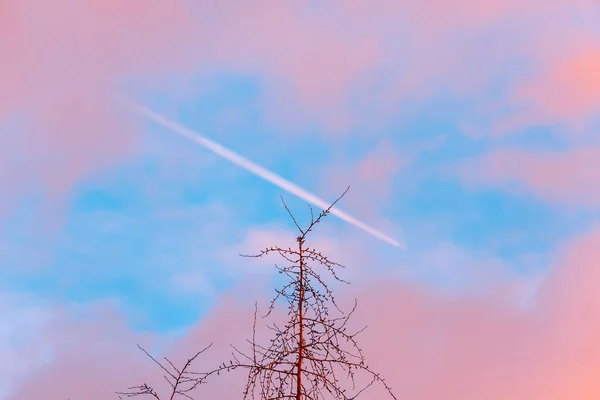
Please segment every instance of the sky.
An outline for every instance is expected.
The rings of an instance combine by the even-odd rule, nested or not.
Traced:
[[[101,400],[143,380],[160,386],[161,374],[135,345],[180,361],[212,342],[216,345],[198,361],[198,369],[228,358],[228,343],[241,343],[251,332],[254,301],[264,304],[274,294],[276,260],[254,261],[238,257],[271,245],[294,246],[296,233],[280,201],[280,195],[302,223],[310,219],[307,202],[126,107],[118,99],[127,98],[243,156],[321,198],[332,201],[350,185],[339,209],[407,246],[402,250],[330,214],[308,242],[347,267],[342,276],[353,284],[335,289],[342,302],[358,298],[357,324],[369,326],[360,341],[371,366],[383,374],[399,399],[555,400],[600,398],[600,297],[598,293],[600,245],[600,6],[597,0],[429,0],[417,2],[402,0],[193,1],[187,0],[0,0],[0,240],[0,392],[0,400],[73,399]],[[196,398],[240,399],[243,381],[235,376],[200,387]],[[362,398],[379,399],[383,395],[375,388]]]

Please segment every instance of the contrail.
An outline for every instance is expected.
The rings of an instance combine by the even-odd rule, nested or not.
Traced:
[[[268,181],[282,189],[322,209],[327,209],[331,204],[326,201],[263,167],[226,148],[219,144],[178,123],[168,119],[142,106],[126,100],[120,100],[124,103],[138,113],[174,132],[193,141],[207,149],[256,175]],[[360,221],[339,209],[334,207],[329,211],[334,215],[343,220],[382,240],[399,248],[407,248],[404,244],[384,234],[372,227]]]

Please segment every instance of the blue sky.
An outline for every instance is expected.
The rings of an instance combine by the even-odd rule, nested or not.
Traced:
[[[282,194],[294,209],[305,213],[304,202],[185,139],[151,123],[145,123],[140,138],[141,145],[134,157],[90,176],[73,188],[66,201],[68,210],[63,220],[46,231],[39,229],[39,214],[48,209],[32,196],[24,197],[18,210],[4,226],[3,235],[10,245],[4,262],[11,267],[2,269],[3,287],[37,293],[66,302],[92,302],[108,298],[114,300],[130,318],[133,328],[163,331],[178,330],[195,322],[212,304],[214,295],[242,277],[224,276],[219,270],[216,246],[231,246],[243,240],[246,227],[274,224],[289,225],[278,199]],[[177,109],[171,117],[312,191],[318,192],[325,184],[333,184],[338,192],[353,180],[350,170],[346,182],[323,182],[335,156],[350,166],[361,161],[378,142],[385,142],[399,153],[413,159],[412,163],[388,179],[391,191],[388,200],[350,190],[348,197],[365,197],[380,218],[388,219],[401,228],[410,249],[393,256],[388,268],[416,261],[439,244],[448,242],[469,252],[476,252],[503,262],[511,273],[530,273],[545,269],[544,256],[559,242],[587,224],[586,213],[565,212],[560,206],[548,204],[525,193],[511,194],[496,188],[465,186],[452,170],[461,159],[480,155],[490,144],[463,136],[457,128],[458,119],[451,114],[462,108],[451,102],[435,100],[424,106],[409,119],[383,128],[374,139],[369,136],[339,142],[309,134],[306,139],[293,140],[293,146],[283,146],[284,136],[260,117],[262,95],[258,81],[229,75],[203,82],[208,89],[199,95],[181,102],[168,101],[168,92],[147,95],[140,100],[159,111]],[[168,282],[178,271],[203,270],[212,294],[194,293],[183,297],[175,296]],[[343,230],[356,230],[331,217],[327,223]],[[521,259],[531,254],[539,255],[530,266]],[[437,280],[426,271],[421,271],[428,282]],[[453,272],[460,278],[462,266],[456,265]],[[372,245],[375,239],[357,230]],[[361,218],[361,209],[348,209]],[[431,150],[421,149],[437,140]],[[233,114],[229,123],[219,123]]]

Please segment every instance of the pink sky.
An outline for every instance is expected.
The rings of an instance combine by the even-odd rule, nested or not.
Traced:
[[[483,29],[503,29],[503,21],[510,20],[522,28],[523,37],[492,45],[499,57],[509,58],[529,53],[530,78],[517,81],[510,99],[527,111],[497,124],[513,126],[521,121],[582,125],[597,108],[598,79],[594,72],[598,63],[598,47],[586,24],[557,16],[575,6],[572,1],[557,1],[550,5],[539,1],[463,1],[448,8],[446,2],[434,0],[423,3],[346,1],[317,7],[318,11],[307,11],[305,2],[289,4],[264,0],[249,7],[230,2],[194,7],[173,4],[164,0],[119,2],[92,0],[75,4],[66,0],[41,6],[33,1],[2,0],[0,7],[4,34],[0,38],[0,53],[10,55],[11,61],[2,65],[3,80],[0,89],[0,114],[4,119],[17,112],[29,115],[23,139],[11,139],[3,148],[21,148],[34,155],[27,170],[51,190],[67,187],[89,171],[109,165],[135,150],[134,130],[116,108],[112,100],[126,77],[156,77],[162,74],[190,73],[199,68],[211,71],[221,69],[263,74],[270,88],[269,115],[290,127],[301,118],[315,118],[336,131],[360,123],[348,108],[348,98],[382,75],[388,77],[387,89],[371,99],[380,103],[371,115],[380,121],[391,111],[402,107],[402,98],[417,100],[444,86],[459,93],[476,94],[498,75],[497,59],[463,38]],[[579,14],[591,13],[599,7],[594,0],[579,0]],[[394,49],[419,49],[408,59],[395,53]],[[281,108],[282,101],[297,105],[295,114]],[[545,28],[548,20],[556,25],[556,32]],[[58,156],[48,160],[48,148]],[[553,53],[545,48],[556,42]]]
[[[260,212],[273,205],[260,196],[267,190],[254,181],[232,182],[239,174],[194,153],[153,141],[145,128],[114,101],[130,85],[159,93],[142,100],[159,103],[197,97],[234,75],[259,86],[254,98],[219,108],[220,96],[172,111],[198,124],[197,114],[215,114],[226,127],[232,113],[243,130],[215,137],[244,152],[264,156],[265,165],[281,170],[329,197],[352,184],[345,206],[385,230],[417,244],[418,250],[404,258],[372,244],[345,226],[324,227],[319,240],[323,249],[361,267],[347,271],[355,285],[339,294],[346,300],[356,294],[361,304],[355,320],[370,326],[361,339],[371,366],[384,372],[399,398],[459,400],[596,400],[600,398],[600,298],[595,284],[599,279],[600,231],[595,213],[600,205],[600,143],[597,131],[600,112],[600,3],[596,0],[467,0],[449,1],[335,0],[329,2],[260,0],[191,3],[162,0],[0,0],[0,81],[0,236],[0,264],[9,251],[41,258],[50,271],[59,271],[73,252],[76,265],[68,279],[76,282],[89,272],[99,280],[122,279],[130,265],[102,258],[110,247],[93,247],[104,240],[135,260],[140,280],[150,279],[146,267],[162,272],[182,262],[175,253],[183,241],[192,256],[159,285],[174,285],[175,297],[196,291],[206,294],[217,305],[174,340],[163,333],[133,331],[116,289],[102,301],[55,300],[24,316],[44,314],[50,321],[30,323],[11,311],[11,319],[32,327],[20,347],[44,350],[27,360],[3,342],[19,334],[0,324],[0,355],[9,359],[14,400],[50,399],[101,400],[130,384],[161,381],[161,375],[135,347],[136,343],[165,345],[166,353],[179,360],[213,340],[217,344],[198,364],[199,368],[227,357],[226,344],[243,340],[249,334],[253,299],[266,300],[269,274],[256,274],[253,264],[238,269],[237,250],[249,251],[294,234]],[[551,246],[524,249],[517,259],[551,259],[536,279],[513,272],[509,261],[487,248],[477,248],[477,228],[468,235],[451,224],[497,222],[499,243],[547,236],[531,226],[506,234],[502,213],[512,209],[551,209],[559,227],[573,213],[586,224],[569,225]],[[123,191],[133,190],[128,236],[109,236],[120,228],[117,211],[89,215],[73,206],[82,187],[103,179]],[[489,190],[502,197],[503,209],[485,220],[478,196],[460,209],[463,192]],[[164,226],[143,214],[168,203],[176,217],[166,217],[183,237],[159,229]],[[200,391],[208,398],[235,399],[240,393],[233,384],[216,382]],[[26,209],[28,199],[50,209],[40,217],[59,222],[49,239],[40,234],[45,225]],[[444,197],[431,176],[456,179],[456,199]],[[211,274],[216,271],[236,281],[233,290],[217,290]],[[423,209],[404,207],[416,192],[428,200]],[[135,163],[146,181],[121,173],[124,165]],[[66,279],[58,272],[37,285],[66,285]],[[30,216],[34,239],[25,236],[20,212]],[[80,245],[88,223],[102,233]],[[151,142],[162,158],[141,161]],[[92,271],[88,251],[109,266]],[[25,262],[14,261],[15,276],[30,270]],[[450,203],[442,214],[431,210],[436,201]],[[205,200],[204,194],[221,191],[230,197]],[[191,211],[175,201],[181,197],[194,204]],[[323,155],[299,159],[307,148]],[[437,288],[418,280],[423,276],[436,280]],[[235,225],[242,214],[251,227]],[[364,398],[379,399],[381,394],[375,390]],[[185,223],[201,225],[205,230],[192,230]],[[40,248],[55,240],[47,254]],[[156,243],[142,235],[157,234]],[[403,232],[404,221],[414,229]],[[445,231],[450,238],[435,237]]]

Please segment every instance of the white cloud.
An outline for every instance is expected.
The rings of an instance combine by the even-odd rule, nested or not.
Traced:
[[[45,340],[42,332],[55,316],[52,308],[44,304],[42,300],[29,296],[5,292],[0,294],[0,361],[0,400],[7,398],[17,383],[48,362],[52,356],[52,348]]]

